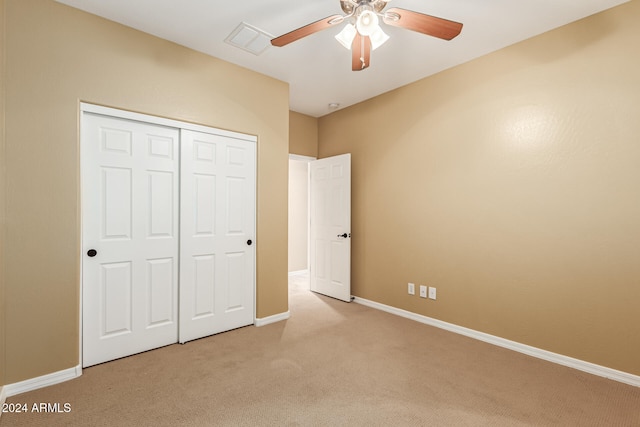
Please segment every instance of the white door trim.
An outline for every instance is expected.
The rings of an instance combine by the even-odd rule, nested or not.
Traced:
[[[307,242],[307,269],[302,271],[296,272],[289,272],[289,277],[295,273],[302,274],[309,274],[310,258],[310,227],[311,223],[310,200],[310,190],[311,186],[310,179],[310,173],[309,164],[313,161],[317,160],[317,157],[305,156],[306,155],[289,154],[289,160],[299,161],[307,163],[307,214],[306,226]]]
[[[78,142],[79,152],[82,148],[82,141],[80,140],[83,117],[85,113],[97,114],[175,128],[218,135],[254,143],[257,145],[258,136],[242,133],[166,118],[83,102],[80,101]],[[79,338],[78,345],[79,362],[76,368],[76,377],[82,374],[83,357],[82,353],[83,343],[83,321],[82,317],[83,309],[82,303],[83,299],[82,265],[84,254],[82,250],[78,253],[80,265],[79,286]],[[257,233],[257,161],[258,151],[256,146],[256,214],[254,219],[256,235],[256,256],[254,262],[254,293],[253,310],[254,326],[257,322],[256,311],[257,301],[257,246],[258,242]],[[82,209],[82,181],[78,189],[80,210],[79,214],[80,222],[80,246],[82,246],[83,238]],[[80,152],[78,156],[79,168],[79,177],[83,176]]]
[[[206,133],[212,133],[218,135],[254,142],[258,141],[257,136],[217,128],[171,119],[123,110],[81,102],[80,107],[81,113],[87,112],[143,122],[153,124]]]
[[[309,162],[316,160],[317,160],[317,157],[306,156],[302,155],[293,154],[289,154],[289,159],[292,160],[302,161]]]

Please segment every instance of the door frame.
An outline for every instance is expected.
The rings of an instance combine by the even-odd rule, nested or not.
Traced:
[[[82,134],[83,118],[85,113],[97,114],[106,116],[175,128],[179,130],[187,130],[218,135],[246,141],[256,144],[256,168],[255,181],[256,213],[254,221],[256,252],[253,269],[253,320],[256,325],[257,289],[257,263],[258,253],[257,202],[258,195],[257,191],[258,141],[257,135],[247,134],[166,118],[84,102],[80,102],[78,122],[78,153],[79,175],[78,198],[80,231],[79,242],[80,250],[78,254],[79,258],[79,328],[78,352],[79,356],[79,375],[82,375],[83,357],[83,289],[84,285],[83,278],[83,260],[84,256],[83,239],[84,226],[83,220],[82,175],[83,166],[81,153],[83,146]]]
[[[306,274],[309,274],[310,260],[309,250],[310,240],[310,223],[311,219],[310,204],[310,185],[309,164],[313,161],[318,160],[317,157],[308,156],[295,154],[289,154],[289,160],[292,160],[307,163],[307,198],[306,202],[307,206],[306,232],[307,236],[307,265]],[[289,272],[289,276],[294,274],[297,272]]]

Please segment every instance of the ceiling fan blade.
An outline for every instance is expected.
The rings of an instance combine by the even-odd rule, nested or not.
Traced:
[[[333,15],[320,20],[297,29],[271,40],[271,44],[274,46],[281,47],[298,40],[302,38],[330,27],[333,25],[343,22],[344,18],[340,15]]]
[[[352,44],[352,71],[359,71],[363,70],[368,67],[369,67],[370,63],[371,43],[370,37],[366,36],[362,36],[357,32]]]
[[[463,24],[456,22],[400,8],[391,8],[385,12],[384,18],[384,22],[389,25],[405,28],[411,30],[446,40],[450,40],[457,36],[461,31]]]

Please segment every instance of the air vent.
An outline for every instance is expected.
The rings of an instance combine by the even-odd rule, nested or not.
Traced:
[[[243,22],[225,39],[226,43],[256,55],[262,54],[267,48],[271,46],[270,40],[275,37],[257,28]]]

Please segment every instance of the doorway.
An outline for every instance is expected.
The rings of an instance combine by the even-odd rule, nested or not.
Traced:
[[[296,155],[289,155],[289,186],[288,209],[289,222],[288,229],[288,271],[290,276],[303,275],[309,275],[309,252],[308,248],[309,242],[309,163],[316,158]]]
[[[350,280],[351,236],[351,155],[347,153],[318,160],[311,158],[290,157],[289,196],[289,276],[303,275],[309,278],[308,287],[312,291],[348,302],[352,301]]]

